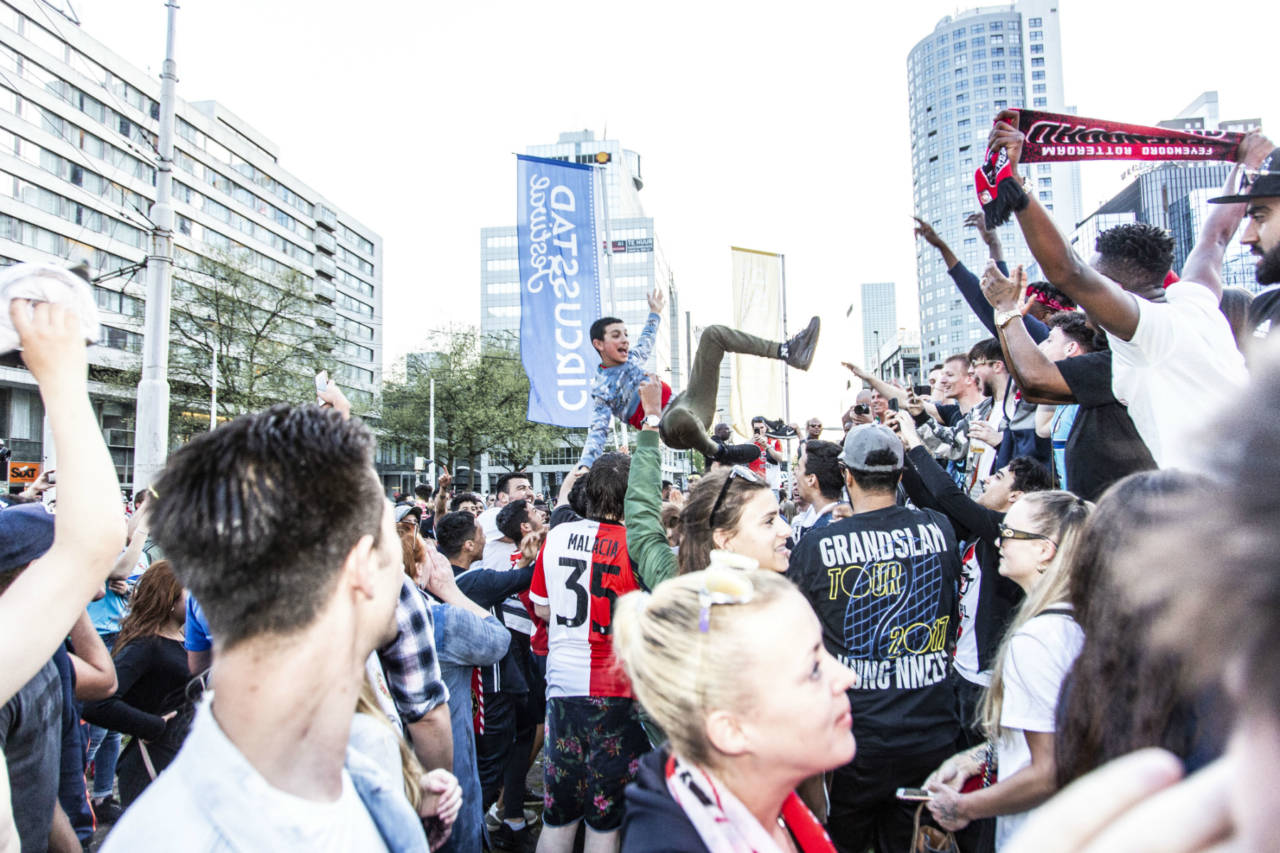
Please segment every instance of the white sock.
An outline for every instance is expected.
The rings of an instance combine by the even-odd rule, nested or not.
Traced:
[[[526,821],[522,818],[517,820],[504,819],[504,821],[508,827],[514,831],[519,831],[524,829],[526,825]]]

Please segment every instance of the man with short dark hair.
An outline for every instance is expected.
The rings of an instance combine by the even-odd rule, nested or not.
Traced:
[[[726,464],[748,463],[751,457],[747,446],[728,446],[707,436],[715,410],[721,361],[726,353],[738,353],[782,360],[799,369],[807,371],[814,354],[819,333],[820,319],[815,316],[804,329],[786,342],[774,342],[717,324],[703,330],[693,361],[686,389],[672,399],[670,387],[662,385],[662,415],[652,415],[665,443],[673,449],[692,449],[703,453],[708,460]],[[611,418],[615,416],[640,430],[644,417],[639,400],[639,386],[649,376],[644,369],[654,343],[666,296],[659,287],[648,296],[650,313],[635,350],[631,350],[625,324],[616,317],[601,318],[591,325],[591,343],[602,359],[592,386],[593,416],[577,467],[588,467],[604,450]]]
[[[798,503],[803,502],[804,510],[792,520],[792,539],[797,542],[809,531],[826,526],[832,519],[832,512],[841,499],[843,488],[843,479],[839,466],[840,445],[827,441],[812,439],[807,442],[807,450],[798,463],[796,474],[796,488]]]
[[[985,740],[978,714],[982,692],[990,684],[993,662],[1014,610],[1024,597],[1021,587],[1000,575],[1000,526],[1008,510],[1025,494],[1054,488],[1050,472],[1033,457],[1019,456],[989,476],[980,497],[975,500],[965,495],[923,447],[911,416],[899,413],[898,431],[907,450],[903,482],[909,497],[917,507],[935,509],[945,514],[953,525],[958,539],[965,543],[961,572],[958,634],[954,657],[956,689],[967,746]]]
[[[497,519],[500,512],[510,501],[523,500],[531,502],[536,497],[529,474],[522,472],[506,472],[499,476],[495,485],[495,504],[482,512],[477,516],[486,536],[485,564],[490,568],[498,569],[503,567],[503,560],[509,560],[512,549],[508,543],[502,542],[503,536],[498,527]]]
[[[587,519],[562,524],[550,531],[537,557],[530,596],[538,616],[548,624],[547,711],[544,826],[538,848],[543,853],[571,853],[579,822],[586,822],[586,850],[607,850],[623,820],[623,789],[634,777],[635,763],[649,748],[629,685],[613,657],[610,633],[613,609],[618,597],[641,588],[629,558],[623,516],[631,457],[617,452],[604,454],[596,460],[586,478]]]
[[[1049,336],[1037,346],[1018,323],[1008,323],[1000,328],[1000,340],[1005,359],[1029,403],[1078,406],[1066,433],[1061,463],[1061,475],[1064,486],[1087,500],[1096,500],[1111,484],[1134,472],[1154,469],[1157,465],[1124,406],[1114,393],[1112,379],[1112,355],[1107,336],[1087,325],[1081,312],[1063,312],[1050,318],[1052,326]],[[1010,279],[989,268],[982,279],[983,293],[1002,317],[1015,308],[1021,288],[1019,274]],[[1122,253],[1133,241],[1117,240],[1101,245],[1114,245]],[[1061,436],[1062,421],[1060,417],[1055,424],[1055,436]],[[1127,270],[1133,266],[1117,262],[1116,267]]]
[[[1247,377],[1243,360],[1220,308],[1222,255],[1246,209],[1237,196],[1229,196],[1207,216],[1199,239],[1184,263],[1181,280],[1164,287],[1173,257],[1173,242],[1163,230],[1143,224],[1119,226],[1099,235],[1095,260],[1088,264],[1076,255],[1045,209],[1030,195],[1016,215],[1030,249],[1046,278],[1081,306],[1095,324],[1108,334],[1113,355],[1112,384],[1115,397],[1126,402],[1129,414],[1157,464],[1164,468],[1194,465],[1202,420],[1187,412],[1192,401],[1199,411],[1220,411],[1236,405]],[[1001,111],[988,141],[991,150],[1004,149],[1016,179],[1025,136],[1017,128],[1017,111]],[[1256,131],[1241,140],[1237,153],[1241,168],[1257,168],[1275,146]],[[997,327],[1015,319],[1008,313],[996,316]]]
[[[960,729],[951,674],[960,566],[953,526],[940,511],[896,506],[895,499],[904,464],[903,443],[893,431],[881,424],[851,428],[841,455],[845,484],[851,496],[853,515],[806,534],[791,553],[789,575],[819,615],[826,649],[859,677],[849,692],[858,751],[852,763],[833,771],[827,829],[840,850],[909,850],[916,804],[897,800],[896,788],[919,785],[952,751]]]
[[[373,467],[374,436],[363,424],[317,407],[277,405],[261,413],[243,416],[199,436],[172,454],[154,487],[150,528],[184,585],[198,597],[216,639],[212,702],[201,706],[184,745],[173,762],[124,815],[107,841],[105,850],[186,849],[427,849],[420,818],[400,793],[404,781],[386,773],[378,762],[348,747],[355,704],[370,653],[398,642],[397,605],[405,594],[401,552],[391,510]],[[450,743],[445,690],[435,666],[430,636],[414,662],[418,675],[401,685],[417,684],[404,698],[445,707],[445,743]]]
[[[753,433],[752,438],[754,445],[757,449],[757,457],[749,462],[749,469],[764,480],[767,474],[773,475],[777,470],[779,463],[785,459],[780,442],[776,439],[770,439],[767,434],[768,426],[765,418],[760,415],[753,417],[751,424]],[[771,487],[776,483],[777,475],[768,477]]]
[[[525,823],[523,809],[524,779],[527,774],[537,726],[541,721],[544,687],[531,658],[531,640],[536,627],[522,597],[527,597],[529,581],[522,570],[520,592],[509,595],[493,610],[512,635],[508,652],[497,666],[481,670],[483,730],[477,740],[477,756],[485,810],[502,794],[504,815],[494,842],[531,851],[534,839]],[[532,500],[511,495],[533,494],[526,474],[510,475],[499,480],[499,500],[504,493],[510,499],[494,513],[494,538],[485,544],[481,568],[496,573],[519,571],[517,564],[521,559],[521,544],[529,535],[545,529],[538,514],[533,508]],[[486,512],[477,520],[483,529]],[[484,529],[486,540],[491,535]]]

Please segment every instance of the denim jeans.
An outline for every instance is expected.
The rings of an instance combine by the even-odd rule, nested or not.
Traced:
[[[91,797],[96,800],[112,796],[121,741],[121,733],[107,730],[101,727],[90,725],[87,761],[94,765],[94,777]],[[109,651],[113,651],[117,633],[100,635]]]

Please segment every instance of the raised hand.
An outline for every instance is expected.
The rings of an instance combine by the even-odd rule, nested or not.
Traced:
[[[63,305],[19,299],[12,299],[9,308],[10,317],[23,349],[22,359],[40,387],[43,395],[49,391],[82,390],[87,386],[87,361],[85,341],[76,313]]]
[[[1019,115],[1017,110],[1002,110],[996,117],[996,122],[989,135],[988,148],[994,149],[1003,148],[1008,155],[1014,175],[1019,174],[1017,169],[1025,141],[1025,135],[1017,128]]]
[[[937,248],[943,248],[945,245],[944,241],[939,237],[933,227],[919,217],[912,217],[917,224],[914,230],[915,236],[921,237],[929,244]]]
[[[994,229],[989,229],[986,227],[985,216],[982,212],[968,214],[965,219],[965,226],[976,228],[983,242],[989,246],[1000,243],[998,235]]]
[[[659,284],[647,297],[648,305],[651,312],[661,315],[665,304],[665,294]]]
[[[997,311],[1012,310],[1018,307],[1019,300],[1026,289],[1026,276],[1024,268],[1020,265],[1015,268],[1012,278],[1005,276],[999,269],[994,260],[988,260],[980,284],[984,297]]]

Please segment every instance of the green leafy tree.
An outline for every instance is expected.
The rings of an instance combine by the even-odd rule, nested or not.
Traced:
[[[383,383],[380,429],[386,439],[403,443],[423,455],[430,455],[430,381],[435,380],[437,460],[456,472],[461,462],[474,473],[484,452],[495,456],[498,466],[520,471],[533,463],[538,454],[548,452],[564,441],[580,448],[583,433],[528,421],[526,414],[529,386],[512,337],[493,337],[483,340],[471,327],[453,327],[432,334],[432,356],[428,362],[413,366],[405,377]]]
[[[246,254],[216,253],[202,258],[183,252],[175,263],[172,282],[168,376],[170,387],[170,435],[181,443],[208,429],[214,376],[213,361],[217,358],[217,414],[223,419],[258,410],[280,401],[301,402],[314,398],[314,372],[326,363],[335,340],[331,329],[316,323],[316,305],[309,280],[300,273],[277,274],[261,271]],[[96,371],[93,378],[112,384],[135,387],[141,375],[139,368]]]

